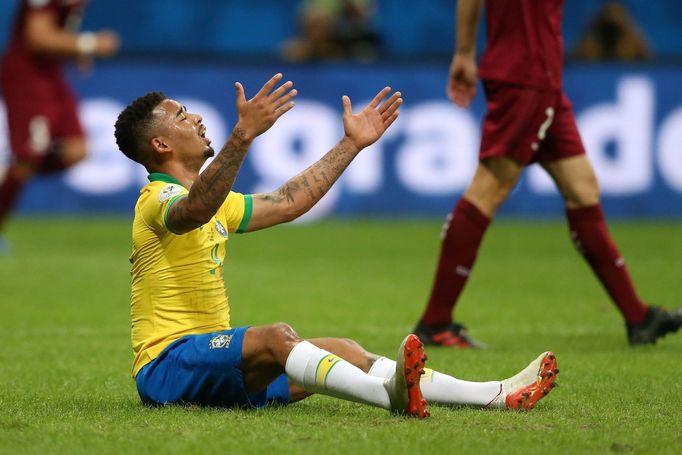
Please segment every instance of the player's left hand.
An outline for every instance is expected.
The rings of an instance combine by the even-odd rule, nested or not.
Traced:
[[[357,114],[352,113],[351,99],[347,96],[343,96],[343,122],[345,135],[358,150],[360,150],[372,144],[378,140],[397,118],[399,114],[399,108],[403,101],[400,92],[396,92],[384,101],[386,97],[391,91],[391,87],[384,87],[362,111]]]

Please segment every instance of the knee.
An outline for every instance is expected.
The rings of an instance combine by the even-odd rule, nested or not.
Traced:
[[[499,207],[507,198],[517,183],[523,168],[520,164],[508,159],[490,159],[480,163],[472,180],[464,195],[466,199],[473,203],[488,217],[492,217]]]
[[[284,365],[291,350],[302,340],[291,326],[281,322],[265,326],[256,327],[248,330],[246,335],[251,337],[249,342],[250,346],[247,351],[249,352],[249,357],[256,357],[259,361],[267,363],[275,363],[280,365]]]
[[[508,198],[516,183],[515,181],[508,181],[499,181],[497,186],[493,188],[491,196],[490,201],[493,205],[495,212],[503,202]]]
[[[577,182],[569,189],[562,192],[565,201],[568,208],[577,208],[595,205],[599,203],[600,195],[600,191],[598,182],[596,176],[593,174],[583,178]]]
[[[84,160],[87,156],[87,152],[86,148],[83,147],[76,150],[72,156],[71,155],[72,160],[72,164],[75,164]]]
[[[515,182],[500,181],[498,180],[481,189],[469,187],[463,196],[470,202],[474,204],[487,217],[492,218],[498,209],[507,198],[515,185]]]
[[[268,338],[273,341],[270,344],[272,350],[277,350],[281,347],[286,347],[288,351],[296,344],[303,340],[289,324],[282,322],[280,322],[270,325],[268,332]]]
[[[76,164],[84,160],[87,156],[87,150],[84,143],[77,143],[63,149],[63,159],[66,165],[71,166]]]

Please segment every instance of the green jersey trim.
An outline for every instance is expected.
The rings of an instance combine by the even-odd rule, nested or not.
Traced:
[[[164,213],[164,225],[168,230],[169,231],[175,234],[178,234],[172,230],[168,225],[168,217],[169,211],[171,207],[178,199],[182,197],[186,197],[186,194],[180,194],[171,198],[169,202],[167,204]]]
[[[178,180],[171,176],[163,173],[152,173],[148,175],[148,179],[150,182],[159,181],[177,184],[184,187]]]
[[[246,232],[247,227],[251,217],[252,211],[252,204],[253,204],[251,195],[247,194],[248,195],[244,195],[244,201],[245,205],[243,218],[236,232],[237,233],[242,233]]]

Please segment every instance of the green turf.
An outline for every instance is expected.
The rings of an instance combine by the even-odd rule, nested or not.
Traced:
[[[429,350],[430,366],[466,379],[483,380],[510,376],[546,348],[558,354],[561,386],[529,414],[490,410],[431,408],[432,416],[426,422],[392,417],[385,411],[319,396],[288,407],[258,411],[243,411],[181,407],[148,409],[140,405],[129,371],[131,362],[129,331],[129,221],[121,219],[72,220],[25,218],[12,221],[7,234],[13,252],[0,260],[0,453],[260,453],[267,451],[298,453],[678,453],[682,450],[681,371],[682,334],[668,337],[654,347],[631,348],[626,345],[622,320],[570,244],[562,223],[496,222],[490,230],[457,315],[470,326],[473,335],[491,344],[487,351]],[[370,350],[391,355],[420,314],[431,283],[440,227],[438,221],[394,221],[330,222],[316,225],[283,227],[264,232],[231,237],[226,273],[234,325],[289,321],[303,337],[338,336],[355,338]],[[666,306],[679,305],[681,224],[619,223],[611,227],[644,298]]]

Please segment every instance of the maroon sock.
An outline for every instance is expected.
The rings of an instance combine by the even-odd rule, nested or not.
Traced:
[[[24,181],[16,177],[12,171],[12,167],[6,173],[4,180],[0,185],[0,227],[1,227],[14,206],[21,192],[21,190],[24,184]]]
[[[478,249],[486,230],[490,223],[490,219],[466,199],[461,198],[453,209],[446,222],[437,269],[429,301],[421,322],[427,325],[438,325],[452,322],[452,311],[458,298],[466,283],[472,267],[476,258]]]
[[[577,249],[584,257],[628,323],[634,323],[641,322],[645,317],[649,309],[638,297],[622,257],[610,237],[601,206],[598,204],[593,206],[566,210],[571,237]]]

